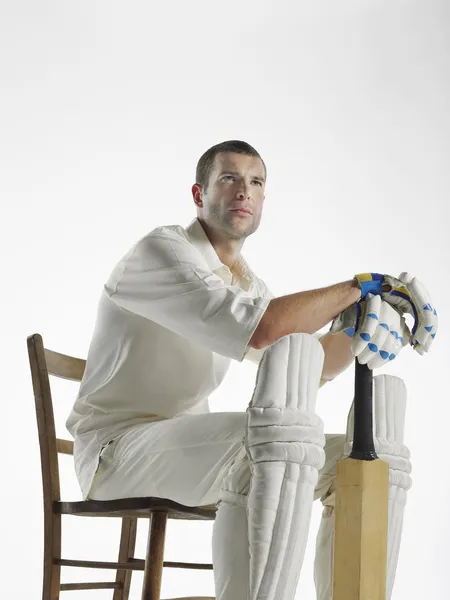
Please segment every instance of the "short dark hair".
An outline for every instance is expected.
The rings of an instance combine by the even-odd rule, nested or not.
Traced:
[[[198,162],[196,169],[196,183],[202,185],[205,190],[207,189],[211,172],[213,167],[215,158],[218,153],[228,152],[258,157],[263,163],[265,174],[267,174],[266,166],[258,151],[250,145],[244,141],[236,140],[230,140],[215,145],[208,149],[201,157]]]

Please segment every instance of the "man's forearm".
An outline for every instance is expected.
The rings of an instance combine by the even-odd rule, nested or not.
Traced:
[[[358,282],[354,279],[324,288],[300,292],[272,299],[269,304],[257,327],[249,344],[255,348],[262,348],[275,342],[281,337],[295,333],[312,333],[316,332],[328,323],[344,310],[361,298],[361,292]]]
[[[349,367],[354,361],[354,356],[350,350],[352,339],[343,332],[333,335],[329,332],[320,339],[325,355],[323,369],[321,378],[322,382],[330,381]]]

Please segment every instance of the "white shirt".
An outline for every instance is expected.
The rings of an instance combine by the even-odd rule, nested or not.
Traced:
[[[240,361],[247,357],[257,363],[264,352],[249,348],[249,342],[273,295],[262,280],[256,277],[241,254],[234,274],[221,262],[198,220],[194,219],[186,229],[178,225],[158,227],[138,241],[116,266],[105,284],[99,303],[95,327],[88,354],[85,373],[73,408],[65,425],[75,439],[75,468],[84,497],[88,495],[98,464],[100,452],[107,443],[132,425],[181,415],[209,413],[208,397],[222,382],[232,359]]]

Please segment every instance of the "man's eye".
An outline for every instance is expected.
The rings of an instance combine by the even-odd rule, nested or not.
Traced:
[[[254,182],[261,186],[262,186],[262,182],[258,180],[254,180]]]
[[[222,178],[224,179],[234,179],[234,177],[230,175],[227,175]]]

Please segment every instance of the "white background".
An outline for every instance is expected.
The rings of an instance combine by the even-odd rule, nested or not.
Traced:
[[[25,341],[28,335],[40,331],[47,347],[81,357],[86,357],[100,290],[112,267],[137,239],[160,224],[188,224],[195,214],[190,191],[198,158],[208,147],[228,139],[242,139],[255,146],[267,163],[268,175],[265,210],[259,231],[243,247],[248,262],[277,295],[328,285],[368,270],[396,275],[405,270],[417,276],[429,290],[440,314],[440,330],[431,352],[423,358],[406,348],[395,362],[380,371],[403,377],[408,389],[406,440],[412,455],[414,484],[409,494],[394,600],[448,597],[448,541],[450,537],[448,447],[448,393],[446,383],[450,362],[445,340],[450,333],[448,320],[450,107],[450,6],[446,0],[309,2],[258,0],[143,2],[2,0],[0,17],[1,71],[0,109],[1,289],[2,450],[4,456],[1,492],[2,588],[5,598],[40,599],[43,531],[39,449]],[[65,518],[62,556],[114,561],[118,545],[119,522]],[[212,523],[170,523],[165,559],[209,561]],[[319,391],[318,410],[329,431],[343,431],[352,394],[353,368]],[[211,399],[212,410],[246,410],[257,367],[234,362],[224,385]],[[165,571],[163,597],[214,593],[212,573]],[[316,506],[297,598],[313,600],[312,561],[321,508]],[[76,391],[74,384],[55,385],[55,405],[61,432]],[[61,459],[64,498],[80,499],[69,456]],[[62,580],[114,579],[114,572],[86,573],[65,569]],[[66,593],[72,598],[111,598],[112,591]],[[137,556],[143,556],[146,533],[144,521],[139,531]],[[134,576],[131,598],[138,599],[141,574]]]

